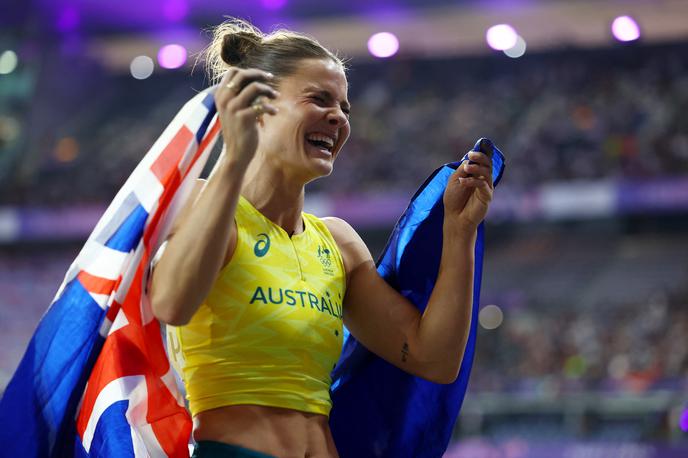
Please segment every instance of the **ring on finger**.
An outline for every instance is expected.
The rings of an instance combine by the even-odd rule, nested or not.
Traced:
[[[259,118],[264,112],[264,107],[262,103],[260,102],[256,102],[251,105],[251,106],[254,111],[256,118]]]
[[[235,89],[237,85],[236,81],[230,81],[229,83],[224,86],[229,90],[233,92],[236,92]]]

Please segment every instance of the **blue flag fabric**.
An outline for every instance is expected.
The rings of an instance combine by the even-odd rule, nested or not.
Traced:
[[[333,407],[330,416],[330,426],[341,458],[377,457],[392,458],[437,458],[445,452],[466,391],[474,356],[484,247],[484,224],[480,224],[475,249],[474,291],[470,332],[457,380],[453,384],[444,385],[433,383],[406,373],[371,353],[351,335],[346,333],[343,353],[333,375],[332,397]],[[426,306],[437,277],[442,248],[443,194],[449,177],[467,157],[460,161],[448,164],[434,171],[415,194],[406,210],[397,223],[376,268],[381,276],[422,311]],[[489,140],[481,139],[475,144],[474,151],[492,152],[494,186],[501,180],[505,164],[504,156]]]

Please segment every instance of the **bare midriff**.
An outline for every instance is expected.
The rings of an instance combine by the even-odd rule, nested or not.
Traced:
[[[195,441],[210,440],[239,446],[282,458],[339,458],[337,453],[326,416],[282,408],[251,405],[234,405],[200,412],[194,418],[194,437]]]

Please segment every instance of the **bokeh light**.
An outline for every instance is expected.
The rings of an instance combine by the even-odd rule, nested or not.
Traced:
[[[511,26],[507,24],[498,24],[489,28],[486,33],[486,40],[489,46],[493,49],[501,51],[512,48],[516,45],[518,37],[516,30]]]
[[[500,307],[496,305],[487,305],[480,310],[479,315],[479,322],[482,327],[487,330],[492,330],[498,328],[502,324],[503,320],[503,313]]]
[[[274,11],[282,9],[287,3],[287,0],[261,0],[261,3],[265,9]]]
[[[614,379],[623,379],[628,373],[630,369],[630,362],[629,357],[625,354],[616,354],[610,361],[608,365],[607,370],[608,374]]]
[[[21,131],[21,127],[19,121],[15,117],[11,116],[0,116],[0,147],[11,145],[17,140]]]
[[[136,79],[142,80],[147,78],[151,76],[154,70],[154,63],[153,59],[145,55],[141,55],[134,58],[131,63],[130,68],[131,75]]]
[[[72,137],[64,137],[58,141],[54,150],[53,155],[57,161],[65,163],[75,160],[79,153],[79,145],[76,139]]]
[[[679,426],[682,431],[687,432],[688,432],[688,408],[687,408],[685,409],[684,409],[680,417],[679,422]]]
[[[611,25],[612,33],[616,39],[623,42],[627,42],[637,40],[640,36],[640,30],[636,21],[629,16],[620,16],[615,18]]]
[[[5,50],[0,56],[0,74],[8,74],[12,72],[16,69],[18,63],[18,59],[17,55],[14,51],[10,50]]]
[[[397,38],[394,34],[387,32],[380,32],[371,36],[368,42],[368,51],[374,56],[380,58],[387,58],[396,54],[399,49],[399,42]]]
[[[563,369],[564,375],[568,378],[573,379],[577,379],[581,377],[585,374],[588,365],[586,360],[583,356],[579,354],[574,355],[570,356],[565,360]]]
[[[517,36],[516,42],[514,46],[508,49],[503,50],[505,55],[511,58],[518,58],[524,55],[526,51],[527,46],[525,40],[521,36]]]
[[[157,58],[161,67],[169,69],[175,69],[180,67],[186,63],[187,57],[187,52],[185,48],[178,44],[169,44],[162,47],[159,52]]]

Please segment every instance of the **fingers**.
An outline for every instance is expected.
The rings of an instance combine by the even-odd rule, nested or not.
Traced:
[[[254,81],[249,84],[236,96],[232,102],[236,106],[242,108],[246,107],[254,103],[265,105],[269,105],[266,102],[270,99],[277,98],[278,92],[268,85],[257,81]]]
[[[459,166],[456,171],[459,178],[474,178],[488,182],[491,187],[492,177],[492,160],[484,154],[479,152],[472,151],[468,153],[468,160],[464,160]]]
[[[469,188],[477,189],[481,188],[490,189],[490,184],[486,180],[472,177],[459,177],[459,181],[462,187]]]
[[[223,80],[227,80],[221,82],[221,88],[237,94],[243,90],[249,83],[256,80],[265,82],[273,80],[274,76],[270,73],[262,70],[252,68],[248,69],[243,69],[233,68],[228,71]]]
[[[276,91],[266,84],[274,78],[272,74],[256,69],[244,69],[232,68],[225,73],[214,96],[218,107],[228,107],[231,102],[236,110],[244,108],[252,102],[257,96],[264,95],[273,99],[276,95]],[[242,97],[248,88],[253,96],[247,97]],[[236,103],[233,103],[237,98],[241,98]]]
[[[247,108],[242,109],[237,112],[237,115],[250,120],[253,119],[258,119],[261,115],[265,113],[273,115],[277,113],[278,109],[274,106],[270,104],[265,103],[256,101]]]
[[[468,158],[472,163],[476,163],[488,167],[492,167],[492,160],[486,154],[479,152],[473,151],[468,152]]]
[[[475,177],[475,178],[487,181],[491,181],[491,172],[492,174],[491,166],[487,166],[480,164],[474,163],[471,161],[465,161],[457,168],[457,172],[460,178],[464,178]]]
[[[239,70],[240,69],[234,68],[230,68],[224,75],[221,79],[217,89],[215,95],[216,100],[222,98],[226,99],[236,93],[235,83],[231,83],[233,78],[235,77]]]

